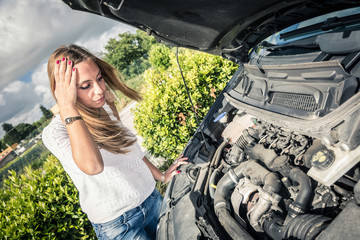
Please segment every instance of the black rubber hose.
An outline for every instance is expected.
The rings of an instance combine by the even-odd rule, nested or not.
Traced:
[[[295,216],[302,213],[306,212],[309,201],[312,193],[311,182],[310,178],[301,170],[296,168],[295,168],[290,171],[290,178],[294,181],[298,183],[300,185],[299,192],[295,200],[292,204],[295,208],[290,207],[288,216],[294,217]]]
[[[278,193],[280,191],[281,187],[281,183],[278,177],[275,173],[271,172],[265,176],[264,179],[264,190],[270,193]]]
[[[243,176],[242,172],[243,164],[241,164],[233,170],[229,170],[220,180],[217,185],[217,187],[214,198],[214,209],[220,223],[232,239],[247,240],[253,240],[252,236],[237,222],[233,218],[230,213],[231,208],[227,200],[228,197],[237,184],[239,180]]]
[[[228,141],[229,140],[225,139],[224,140],[217,149],[215,153],[211,164],[213,168],[214,167],[218,167],[218,165],[220,161],[222,153],[225,147],[228,143]]]
[[[223,208],[219,209],[217,214],[219,221],[231,238],[231,239],[238,240],[253,240],[253,237],[232,217],[230,213],[227,209]]]
[[[211,198],[214,198],[217,182],[220,175],[220,171],[218,167],[217,169],[215,169],[213,173],[211,175],[209,185],[209,194]]]
[[[281,221],[279,217],[272,217],[265,220],[263,226],[264,231],[274,240],[290,239],[307,240],[311,240],[316,238],[321,232],[323,230],[327,227],[331,219],[320,215],[307,214],[303,214],[296,217],[290,220],[289,223],[282,227],[279,223]]]
[[[268,235],[273,239],[275,240],[282,239],[283,231],[283,226],[282,226],[277,222],[279,222],[283,221],[279,218],[281,217],[275,217],[273,218],[269,218],[264,221],[263,228],[267,235]]]
[[[243,175],[242,174],[242,169],[243,163],[233,170],[231,168],[219,181],[217,185],[217,187],[214,198],[214,208],[216,213],[219,208],[225,208],[229,210],[231,209],[230,205],[226,199],[227,199],[230,193],[230,191],[234,189],[237,184],[239,180]]]
[[[304,214],[296,217],[292,219],[283,229],[283,234],[282,239],[289,239],[310,240],[315,239],[321,232],[323,230],[328,226],[331,220],[330,218],[319,215],[308,214]]]
[[[210,177],[211,179],[213,169],[218,167],[222,154],[222,153],[224,149],[228,143],[228,139],[224,139],[224,140],[216,150],[213,157],[212,158],[209,169],[209,173],[207,178],[205,187],[204,191],[204,195],[207,196],[207,194],[212,194],[210,193],[209,192],[211,183],[210,182]]]

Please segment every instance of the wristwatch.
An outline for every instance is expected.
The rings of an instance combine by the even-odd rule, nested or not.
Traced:
[[[73,122],[77,120],[81,120],[83,118],[80,116],[77,116],[73,117],[69,117],[64,120],[65,124],[65,125],[69,125],[73,123]]]

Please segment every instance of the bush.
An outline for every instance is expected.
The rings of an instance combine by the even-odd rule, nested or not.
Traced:
[[[0,235],[4,239],[96,239],[93,229],[85,214],[81,211],[78,198],[78,192],[58,161],[55,157],[51,155],[44,164],[43,168],[34,170],[30,167],[25,167],[25,173],[19,175],[12,171],[9,177],[4,180],[4,185],[0,195]]]
[[[167,69],[164,67],[154,66],[143,74],[147,85],[143,94],[144,100],[138,104],[134,112],[135,127],[137,131],[144,139],[144,144],[147,150],[155,156],[161,156],[168,159],[173,159],[177,157],[182,150],[186,143],[196,130],[197,126],[196,120],[176,62],[176,58],[174,53],[170,51],[170,64]],[[197,113],[200,121],[204,118],[210,107],[214,103],[216,96],[220,93],[227,83],[238,67],[237,65],[220,57],[191,50],[184,50],[179,55],[179,61]],[[152,58],[151,62],[161,63],[164,58],[163,54],[159,54],[158,60]]]
[[[162,44],[160,45],[152,45],[152,46],[149,53],[149,61],[150,63],[153,67],[166,70],[170,65],[171,63],[171,57],[170,59],[171,52],[170,48],[166,47],[166,46]]]

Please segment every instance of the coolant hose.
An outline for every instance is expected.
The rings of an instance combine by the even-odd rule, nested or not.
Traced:
[[[210,178],[214,177],[214,175],[212,171],[213,171],[213,169],[218,167],[221,157],[221,155],[224,150],[224,149],[228,143],[228,139],[224,139],[224,140],[216,150],[213,157],[212,157],[210,165],[209,173],[208,177],[206,181],[206,186],[209,186],[204,190],[204,194],[205,196],[209,193],[212,199],[214,194],[215,189],[213,184],[214,183],[210,182],[215,180]]]
[[[233,170],[229,170],[220,180],[217,185],[217,187],[214,198],[214,209],[220,223],[232,239],[245,240],[253,240],[252,236],[236,221],[233,218],[230,213],[231,208],[227,200],[226,200],[230,194],[230,193],[235,187],[238,183],[239,179],[243,177],[242,171],[244,164],[241,164]]]
[[[222,154],[222,153],[224,149],[228,143],[228,139],[224,139],[224,140],[217,149],[213,157],[211,165],[213,166],[211,167],[218,167],[218,165],[220,161]]]
[[[312,190],[311,185],[311,180],[302,170],[295,168],[290,171],[290,177],[291,179],[299,184],[299,192],[295,200],[289,207],[289,212],[287,218],[291,217],[292,218],[296,216],[305,212],[307,208],[311,195]]]
[[[213,173],[211,175],[209,185],[209,193],[211,198],[214,198],[216,187],[217,181],[220,175],[220,169],[218,168],[216,169],[215,169]]]

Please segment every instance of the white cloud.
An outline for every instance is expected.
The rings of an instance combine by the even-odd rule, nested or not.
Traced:
[[[4,122],[12,118],[20,116],[27,113],[29,110],[29,105],[32,108],[41,101],[41,97],[33,92],[34,87],[32,83],[25,83],[20,81],[16,81],[12,83],[2,91],[0,93],[1,98],[5,100],[5,105],[0,106],[0,110],[1,114],[0,118],[0,122]]]
[[[56,48],[63,44],[75,43],[83,46],[96,54],[104,51],[104,47],[109,39],[115,37],[120,33],[128,31],[135,32],[135,29],[121,23],[92,14],[72,10],[60,0],[35,0],[31,1],[15,0],[1,0],[0,5],[0,43],[0,62],[1,66],[0,77],[0,124],[6,122],[15,125],[22,122],[31,123],[40,119],[42,114],[39,108],[41,103],[48,109],[55,103],[50,90],[46,71],[47,59]],[[26,83],[18,80],[29,72],[33,72],[31,76],[31,81]],[[4,134],[0,126],[0,139]]]
[[[0,97],[4,102],[4,104],[0,104],[0,113],[1,111],[0,122],[3,123],[10,123],[14,126],[20,123],[32,123],[39,120],[42,115],[40,108],[40,104],[46,106],[44,107],[49,108],[54,105],[54,101],[48,86],[43,85],[39,84],[34,84],[34,82],[27,83],[19,81],[15,81],[10,84],[4,89],[0,93]],[[33,77],[37,75],[42,69],[39,69],[34,72]],[[4,133],[1,128],[0,133],[1,138],[4,134]]]
[[[0,39],[1,43],[0,52],[0,63],[2,67],[0,74],[0,89],[4,87],[13,80],[17,79],[38,65],[40,61],[44,61],[52,52],[57,47],[62,44],[72,43],[78,41],[85,42],[116,26],[120,28],[128,29],[125,25],[103,17],[88,13],[72,10],[60,0],[35,0],[31,1],[15,0],[6,0],[1,3],[0,14]]]

